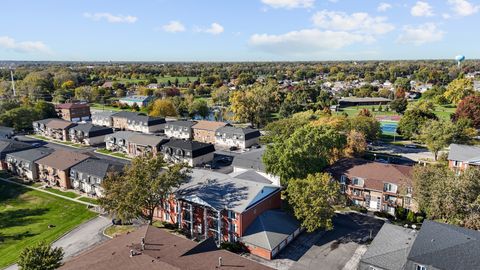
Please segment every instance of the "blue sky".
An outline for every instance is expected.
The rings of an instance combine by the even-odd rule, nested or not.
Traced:
[[[449,59],[460,53],[470,58],[480,58],[478,27],[480,23],[480,0],[316,0],[130,0],[3,0],[1,4],[0,60],[51,60],[174,61],[245,61],[312,60]]]

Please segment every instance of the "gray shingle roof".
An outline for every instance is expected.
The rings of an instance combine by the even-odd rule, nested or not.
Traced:
[[[83,124],[79,124],[76,126],[71,128],[71,130],[80,131],[81,131],[91,136],[99,135],[103,135],[113,133],[113,129],[109,127],[106,127],[94,125],[90,123],[87,123]]]
[[[116,114],[116,112],[110,111],[96,111],[92,113],[92,119],[107,119],[111,117],[112,115]]]
[[[0,158],[3,159],[5,158],[6,154],[19,151],[28,149],[33,148],[30,144],[17,141],[10,139],[0,139]]]
[[[133,143],[143,145],[158,146],[167,142],[168,142],[168,138],[165,136],[159,136],[143,134],[136,134],[131,136],[128,140]]]
[[[259,215],[247,229],[244,235],[241,239],[242,242],[266,249],[271,251],[292,234],[300,227],[300,223],[294,218],[286,212],[279,210],[268,210]]]
[[[208,170],[192,169],[190,180],[186,183],[182,184],[176,191],[176,198],[183,199],[211,207],[217,210],[221,210],[226,209],[241,213],[248,209],[261,199],[266,197],[281,189],[279,187],[252,181],[233,178],[228,175]]]
[[[387,223],[385,223],[380,230],[366,252],[361,259],[361,263],[374,266],[382,269],[397,270],[402,270],[407,260],[407,255],[414,241],[417,234],[415,230],[405,228]]]
[[[82,173],[85,180],[88,175],[98,177],[102,179],[107,176],[107,173],[112,170],[116,171],[121,170],[122,166],[118,164],[115,164],[106,160],[94,158],[89,158],[72,167],[71,170]]]
[[[191,128],[193,126],[198,123],[195,121],[171,121],[166,123],[166,126],[172,126],[187,127]]]
[[[258,182],[259,183],[272,184],[272,181],[256,172],[257,171],[251,170],[247,170],[243,172],[230,174],[233,177],[240,179]]]
[[[118,131],[108,135],[107,134],[106,139],[113,137],[119,139],[123,139],[127,140],[131,137],[137,134],[139,134],[138,133],[131,131]]]
[[[421,264],[433,266],[437,269],[450,269],[461,270],[480,269],[480,232],[442,223],[426,220],[422,225],[422,227],[415,240],[408,256],[408,260]]]
[[[235,167],[246,169],[252,169],[258,171],[265,172],[265,167],[263,163],[262,158],[265,148],[261,148],[259,149],[253,149],[248,152],[242,154],[234,157],[232,164]]]
[[[465,145],[455,144],[451,144],[449,153],[448,158],[450,160],[460,161],[465,162],[480,162],[480,147],[478,146]]]
[[[126,119],[137,116],[139,114],[135,112],[121,111],[116,113],[115,113],[111,115],[112,117],[123,118],[128,118]]]
[[[257,129],[249,128],[242,128],[230,126],[225,126],[217,129],[217,133],[225,134],[228,139],[228,137],[237,136],[241,136],[243,135],[245,140],[246,140],[254,138],[259,137],[261,136],[260,131]]]
[[[27,161],[32,161],[32,162],[42,158],[52,153],[53,151],[52,149],[48,148],[41,147],[41,148],[30,149],[12,153],[11,153],[6,156],[11,156],[15,158],[15,159],[19,159]]]

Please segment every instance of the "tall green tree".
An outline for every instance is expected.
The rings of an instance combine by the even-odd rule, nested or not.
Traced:
[[[22,252],[17,263],[21,270],[53,270],[59,268],[64,255],[63,248],[53,248],[48,244],[44,242],[40,242],[39,244],[30,247],[26,247]]]
[[[329,174],[323,173],[308,174],[304,179],[292,179],[287,187],[286,191],[288,202],[293,209],[295,217],[299,219],[308,232],[312,232],[318,229],[330,229],[333,227],[332,218],[334,215],[334,210],[332,206],[338,201],[340,188],[339,184],[331,178]]]
[[[124,220],[128,220],[139,217],[144,218],[151,223],[153,219],[155,209],[162,206],[162,202],[169,199],[173,191],[183,183],[187,181],[189,170],[182,164],[177,164],[167,167],[167,163],[160,156],[154,157],[148,155],[133,159],[131,164],[126,167],[123,175],[112,173],[103,181],[104,195],[99,201],[101,206],[108,212],[117,216]]]
[[[285,186],[291,178],[303,178],[310,174],[319,172],[333,161],[341,156],[347,142],[345,134],[339,132],[330,126],[315,126],[307,125],[294,131],[290,137],[284,140],[280,140],[276,141],[272,144],[268,145],[263,157],[267,172],[279,176]]]
[[[470,79],[462,78],[461,78],[453,80],[448,86],[444,94],[445,98],[450,102],[454,104],[457,104],[466,97],[473,94],[474,92],[473,85],[473,81]]]
[[[389,103],[391,109],[400,114],[402,114],[406,111],[408,104],[408,102],[406,98],[398,98]]]
[[[423,105],[421,106],[415,107],[407,110],[399,122],[397,131],[401,134],[404,138],[409,139],[415,138],[419,133],[421,127],[429,120],[436,120],[438,119],[431,109],[427,108]]]

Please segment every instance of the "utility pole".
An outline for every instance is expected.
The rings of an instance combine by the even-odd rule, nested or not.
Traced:
[[[16,97],[15,81],[14,80],[13,70],[11,68],[10,70],[11,76],[11,80],[13,92],[13,96]]]

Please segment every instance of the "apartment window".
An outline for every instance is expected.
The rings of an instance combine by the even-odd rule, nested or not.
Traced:
[[[388,183],[385,183],[384,186],[384,191],[388,192],[392,192],[392,193],[396,192],[396,186],[392,184]]]
[[[235,220],[237,217],[236,216],[236,212],[229,210],[228,213],[228,218]]]
[[[340,183],[343,184],[347,183],[346,182],[346,176],[344,175],[342,175],[340,179]]]
[[[407,187],[407,194],[412,194],[412,189],[413,191],[412,187]]]
[[[404,198],[405,205],[410,205],[411,203],[411,198],[407,197]]]
[[[355,177],[352,181],[353,185],[359,186],[363,186],[363,179]]]
[[[371,266],[369,266],[369,270],[380,270],[378,268]]]
[[[458,161],[453,161],[453,166],[456,167],[460,166],[460,162]]]
[[[427,270],[427,267],[423,265],[418,265],[417,263],[416,268],[416,270]]]

